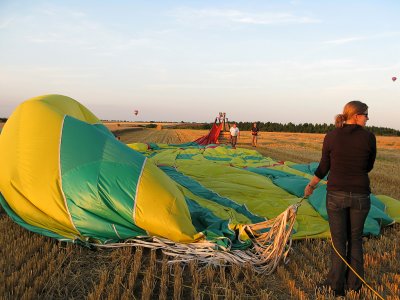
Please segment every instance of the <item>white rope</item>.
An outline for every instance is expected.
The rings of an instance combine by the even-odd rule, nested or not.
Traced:
[[[127,240],[121,243],[99,244],[91,244],[94,246],[104,248],[137,247],[144,247],[152,249],[158,249],[171,258],[168,263],[182,262],[186,263],[190,261],[195,260],[202,264],[218,265],[235,264],[239,265],[248,264],[253,266],[254,270],[260,273],[267,274],[271,274],[276,268],[281,260],[286,264],[288,255],[291,245],[291,236],[296,214],[300,202],[291,206],[274,219],[254,224],[247,225],[243,225],[240,231],[244,230],[251,239],[253,246],[245,250],[232,250],[230,245],[223,251],[214,241],[203,240],[193,243],[177,243],[161,237],[140,237]]]

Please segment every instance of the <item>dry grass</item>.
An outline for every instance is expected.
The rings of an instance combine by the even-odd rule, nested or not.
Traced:
[[[316,292],[315,287],[327,274],[329,266],[329,242],[325,240],[303,240],[295,241],[288,265],[281,265],[273,275],[267,277],[256,273],[248,266],[217,267],[213,266],[201,267],[195,262],[185,265],[177,264],[168,266],[166,257],[160,253],[140,248],[128,248],[94,251],[74,245],[59,242],[27,231],[12,222],[1,208],[0,213],[0,292],[0,298],[9,299],[66,299],[180,299],[334,299],[333,295]],[[365,238],[365,252],[366,280],[388,299],[400,299],[400,251],[399,247],[400,233],[400,226],[398,224],[383,230],[383,234],[375,238]],[[323,135],[317,134],[262,133],[257,150],[277,160],[289,160],[301,163],[319,160]],[[379,152],[375,168],[371,175],[373,191],[400,199],[400,178],[395,174],[400,174],[400,138],[378,137]],[[191,141],[205,134],[207,131],[142,129],[144,130],[127,132],[120,137],[125,143],[140,142],[180,143]],[[364,287],[361,294],[348,294],[347,299],[377,299]],[[239,147],[251,147],[250,133],[242,132],[239,142]]]
[[[143,126],[151,124],[160,125],[164,127],[174,126],[180,124],[182,123],[167,122],[169,123],[163,122],[155,122],[157,123],[151,122],[118,122],[110,121],[106,121],[102,123],[107,127],[112,131],[113,131],[130,128],[142,128]]]

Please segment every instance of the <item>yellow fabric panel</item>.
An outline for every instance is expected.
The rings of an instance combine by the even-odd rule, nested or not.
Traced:
[[[230,165],[238,167],[252,167],[271,166],[277,162],[268,157],[264,157],[259,153],[255,150],[247,149],[244,148],[232,149],[224,147],[218,147],[214,148],[209,148],[204,151],[204,156],[214,157],[218,158],[219,157],[221,158],[228,157],[233,159],[229,161],[213,161],[221,164]],[[248,155],[250,157],[258,157],[262,160],[247,159]],[[241,156],[234,156],[238,154]]]
[[[292,237],[293,239],[316,238],[325,238],[330,237],[330,233],[329,224],[325,219],[321,217],[317,211],[306,201],[308,200],[304,200],[298,210],[296,220],[299,226],[295,228],[296,232]]]
[[[240,241],[245,241],[250,239],[250,238],[245,229],[245,225],[243,224],[235,224],[231,223],[227,225],[230,227],[228,228],[236,232]]]
[[[177,242],[193,242],[203,237],[202,233],[197,233],[191,222],[190,214],[183,195],[173,180],[160,170],[149,160],[147,160],[140,179],[139,178],[137,195],[135,200],[134,215],[133,217],[135,224],[147,231],[150,236],[161,236]]]
[[[272,166],[271,169],[279,170],[284,172],[300,176],[308,179],[312,179],[314,175],[313,175],[303,172],[297,170],[289,167],[286,165],[275,165],[277,166]]]
[[[141,152],[144,152],[148,150],[148,145],[144,143],[130,143],[132,144],[127,144],[127,146],[134,150]]]
[[[8,204],[23,220],[29,224],[50,230],[61,235],[72,238],[79,234],[72,224],[66,208],[61,188],[59,164],[59,147],[62,122],[62,116],[38,98],[21,104],[7,122],[6,127],[3,131],[0,140],[0,164],[1,168],[0,177],[0,190],[6,199],[12,200]]]
[[[79,120],[92,124],[101,123],[101,121],[91,112],[77,101],[71,98],[65,96],[59,95],[47,95],[41,96],[31,99],[30,101],[40,101],[44,104],[49,106],[49,107],[53,112],[57,112],[61,116],[68,115],[73,117]],[[54,101],[55,99],[60,101]]]
[[[393,219],[397,222],[400,222],[400,201],[385,195],[376,195],[376,197],[386,205],[387,209],[386,208],[386,213]]]
[[[166,150],[162,150],[164,151],[158,153],[152,157],[151,158],[154,164],[158,165],[173,166],[174,166],[176,158],[176,157],[179,153],[179,149],[170,149]]]
[[[202,154],[204,151],[204,149],[200,148],[201,149],[195,148],[189,148],[185,149],[179,149],[181,150],[180,154]]]

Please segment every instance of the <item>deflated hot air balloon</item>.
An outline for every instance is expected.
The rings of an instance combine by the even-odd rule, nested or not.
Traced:
[[[0,135],[0,203],[11,218],[20,225],[34,232],[59,239],[93,245],[108,245],[146,237],[145,246],[155,242],[155,237],[164,239],[160,247],[170,249],[190,243],[190,247],[179,253],[187,259],[189,254],[198,255],[197,248],[204,247],[201,251],[235,250],[222,258],[236,259],[240,264],[246,261],[258,267],[260,271],[271,271],[269,261],[281,256],[291,232],[295,239],[323,237],[329,236],[325,199],[327,186],[321,183],[308,200],[303,202],[295,217],[297,206],[317,164],[301,165],[287,162],[279,163],[253,150],[214,145],[201,145],[197,142],[178,145],[152,144],[123,144],[87,109],[80,103],[68,97],[59,95],[47,95],[31,99],[21,104],[9,118]],[[400,220],[400,208],[396,206],[397,200],[384,196],[371,196],[372,206],[364,227],[364,234],[379,234],[381,227]],[[255,246],[276,245],[277,248],[267,246],[269,250],[257,251]],[[222,260],[213,252],[207,259]],[[215,136],[217,132],[210,132],[209,136]],[[213,127],[212,131],[221,130]]]
[[[96,240],[102,243],[121,240],[136,236],[155,235],[182,242],[194,241],[201,237],[192,224],[184,197],[172,180],[144,156],[116,140],[111,132],[89,111],[79,103],[71,98],[59,95],[49,95],[31,99],[21,104],[11,116],[3,129],[0,140],[0,182],[1,202],[18,223],[33,231],[62,239]]]

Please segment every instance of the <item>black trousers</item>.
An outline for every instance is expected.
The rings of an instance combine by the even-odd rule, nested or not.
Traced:
[[[336,249],[340,254],[361,277],[364,277],[364,267],[362,239],[362,235],[365,221],[371,206],[370,198],[369,194],[365,194],[337,191],[328,191],[326,200],[330,229],[333,243]],[[359,290],[362,285],[361,281],[345,264],[332,247],[331,258],[331,268],[328,274],[326,283],[330,285],[333,290],[338,291],[342,291],[346,288],[352,290]]]
[[[231,136],[231,144],[234,149],[236,146],[237,140],[237,136]]]

